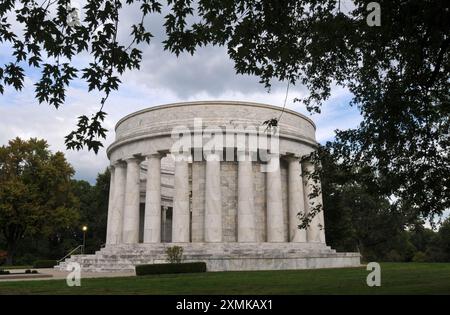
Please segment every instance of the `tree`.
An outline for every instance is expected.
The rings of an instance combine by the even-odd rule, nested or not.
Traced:
[[[88,227],[87,234],[88,241],[86,245],[87,252],[99,249],[105,242],[106,236],[108,205],[109,193],[110,173],[107,168],[103,173],[98,174],[95,185],[91,186],[88,182],[80,180],[73,180],[72,185],[74,193],[80,201],[80,207],[79,211],[80,215],[80,225],[85,225]],[[77,235],[80,240],[83,238],[79,228],[73,231],[73,234]]]
[[[322,179],[322,185],[327,244],[340,251],[360,251],[365,261],[394,259],[388,255],[394,252],[398,260],[407,260],[406,256],[412,256],[415,249],[410,249],[411,245],[405,234],[405,229],[411,222],[385,197],[378,194],[372,183],[375,177],[368,168],[358,168],[341,163],[338,156],[334,155],[329,145],[318,149],[322,167],[320,171]]]
[[[439,231],[439,235],[441,248],[444,254],[445,259],[448,263],[450,260],[450,218],[447,218],[443,223],[440,228]]]
[[[62,152],[50,153],[46,141],[33,138],[27,141],[16,138],[9,141],[8,145],[0,147],[0,229],[7,244],[8,257],[6,263],[11,265],[19,241],[26,235],[49,235],[54,231],[60,229],[66,229],[75,224],[79,216],[75,207],[76,201],[70,189],[70,178],[74,172],[73,168],[69,165]]]
[[[94,229],[92,229],[92,234],[93,238],[97,240],[97,243],[91,244],[91,247],[97,249],[103,244],[105,243],[106,237],[106,232],[108,212],[109,201],[110,179],[111,174],[108,168],[102,173],[98,174],[94,188],[95,204],[95,210],[91,213],[92,218],[95,218],[95,222]]]
[[[415,224],[411,230],[410,231],[409,230],[410,234],[411,241],[417,249],[419,251],[425,253],[427,249],[434,240],[435,239],[435,235],[436,233],[432,230],[428,228],[424,227],[423,222],[419,222],[419,224]]]
[[[334,148],[344,161],[359,167],[370,167],[378,178],[374,183],[382,195],[396,198],[403,209],[410,209],[410,215],[429,217],[439,215],[450,206],[449,180],[450,176],[449,146],[450,110],[448,98],[449,81],[450,11],[446,0],[378,0],[381,8],[380,26],[367,22],[371,0],[354,0],[348,13],[341,10],[341,1],[317,0],[284,0],[280,1],[260,0],[211,1],[167,0],[168,13],[165,17],[166,49],[178,55],[182,52],[194,53],[197,47],[210,44],[226,46],[229,57],[234,61],[237,74],[255,74],[268,89],[272,80],[286,81],[290,84],[302,84],[309,89],[309,96],[300,100],[310,111],[320,111],[321,103],[329,97],[333,85],[347,88],[354,96],[352,104],[360,109],[364,121],[356,130],[340,131]],[[36,85],[36,97],[57,107],[63,103],[66,88],[78,74],[89,84],[89,90],[98,90],[104,93],[99,112],[91,117],[81,115],[77,128],[66,137],[67,148],[80,149],[84,146],[97,151],[106,132],[102,125],[105,114],[103,106],[111,91],[118,88],[121,74],[126,70],[139,69],[142,53],[136,45],[149,43],[152,36],[146,29],[145,19],[151,14],[161,14],[162,3],[155,0],[86,0],[83,21],[79,20],[69,0],[45,0],[39,5],[36,0],[4,0],[0,5],[0,39],[12,47],[12,60],[0,69],[0,93],[6,84],[21,90],[24,77],[24,64],[42,69],[42,78]],[[132,26],[130,43],[119,43],[116,37],[121,6],[138,4],[142,18]],[[77,55],[88,51],[92,56],[91,62],[80,70],[69,63]],[[24,27],[23,36],[12,32],[11,19],[15,20]],[[278,124],[275,118],[271,123]]]
[[[442,262],[450,262],[450,218],[447,218],[441,225],[438,231],[432,239],[428,245],[426,250],[427,260],[431,261]]]

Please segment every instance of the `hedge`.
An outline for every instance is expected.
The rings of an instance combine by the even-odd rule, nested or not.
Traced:
[[[37,274],[38,273],[37,270],[33,270],[27,269],[26,271],[25,269],[25,274]]]
[[[139,275],[161,274],[168,274],[185,273],[189,273],[206,272],[206,262],[193,262],[191,263],[172,263],[154,264],[138,265],[135,267],[136,275],[141,276]]]
[[[57,265],[58,262],[55,260],[38,260],[34,262],[33,267],[34,268],[52,268]]]

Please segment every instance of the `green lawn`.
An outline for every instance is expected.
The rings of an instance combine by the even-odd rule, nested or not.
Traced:
[[[450,263],[382,263],[381,268],[381,287],[367,287],[366,282],[366,277],[369,272],[363,268],[356,268],[285,271],[224,272],[197,274],[165,275],[117,278],[82,279],[80,287],[67,287],[64,280],[50,280],[7,282],[0,282],[0,294],[168,294],[312,294],[450,294]]]

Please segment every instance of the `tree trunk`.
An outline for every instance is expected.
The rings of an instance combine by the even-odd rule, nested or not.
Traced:
[[[10,224],[4,232],[5,237],[7,244],[7,253],[6,264],[11,265],[14,263],[14,257],[16,250],[18,241],[22,238],[23,235],[25,230],[21,225],[17,224]]]
[[[13,265],[13,258],[15,253],[16,247],[16,246],[15,242],[8,242],[7,247],[7,255],[5,264],[8,265]]]

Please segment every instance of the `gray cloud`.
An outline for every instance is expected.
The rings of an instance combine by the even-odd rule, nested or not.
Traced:
[[[178,57],[164,50],[160,44],[154,43],[144,48],[143,60],[139,74],[131,73],[126,75],[127,80],[131,80],[143,83],[150,88],[162,88],[167,89],[174,93],[178,98],[188,98],[193,95],[206,92],[213,97],[218,97],[231,91],[246,93],[266,93],[267,89],[263,85],[259,83],[259,78],[247,75],[237,75],[235,71],[233,61],[229,59],[224,47],[200,47],[193,56],[184,52]],[[274,92],[285,89],[286,84],[281,82],[274,82],[271,91]]]
[[[149,46],[142,43],[139,47],[143,52],[143,60],[139,74],[133,73],[126,74],[126,80],[144,83],[149,88],[161,88],[171,91],[177,98],[186,99],[197,94],[206,93],[212,97],[219,97],[230,92],[255,93],[267,93],[266,88],[259,81],[258,77],[247,75],[236,75],[233,61],[229,58],[225,47],[215,47],[211,46],[199,47],[193,56],[187,53],[182,53],[179,57],[164,50],[162,42],[166,39],[164,27],[164,17],[168,12],[166,7],[161,14],[153,14],[147,17],[145,26],[154,36]],[[119,41],[125,45],[129,42],[130,26],[140,20],[140,13],[135,6],[127,6],[122,11],[122,16],[119,26],[120,30],[119,35]],[[285,89],[286,84],[275,80],[271,89],[274,92]]]
[[[144,59],[140,71],[126,72],[122,79],[120,90],[112,93],[105,107],[107,114],[105,125],[109,130],[105,145],[105,149],[114,139],[113,127],[119,119],[131,112],[161,104],[180,101],[222,99],[260,102],[282,106],[285,97],[286,83],[275,82],[269,94],[254,76],[236,75],[232,62],[228,57],[224,47],[201,47],[194,56],[183,54],[179,57],[164,51],[161,43],[164,38],[162,15],[153,15],[147,23],[155,37],[149,46],[142,46]],[[78,81],[68,90],[66,103],[58,110],[45,104],[39,105],[34,95],[33,74],[29,74],[23,92],[16,92],[9,89],[5,95],[0,95],[0,145],[6,144],[9,139],[19,136],[23,138],[36,137],[46,139],[52,151],[61,150],[76,170],[76,178],[94,182],[98,172],[102,172],[109,163],[104,148],[97,155],[87,151],[65,151],[64,136],[75,128],[78,115],[95,113],[99,108],[99,103],[102,96],[98,93],[88,93],[85,85]],[[334,88],[332,99],[325,105],[321,114],[311,117],[317,122],[317,140],[322,141],[333,137],[333,130],[337,128],[343,129],[356,126],[360,119],[359,113],[347,106],[349,92]],[[125,44],[129,42],[130,25],[139,19],[138,11],[128,7],[123,12],[119,25],[120,29],[119,39]],[[303,97],[307,95],[304,87],[297,86],[290,89],[287,107],[307,114],[304,108],[292,102],[293,97]],[[84,54],[75,62],[78,66],[88,61],[88,54]],[[1,51],[0,58],[8,55],[5,51]]]

